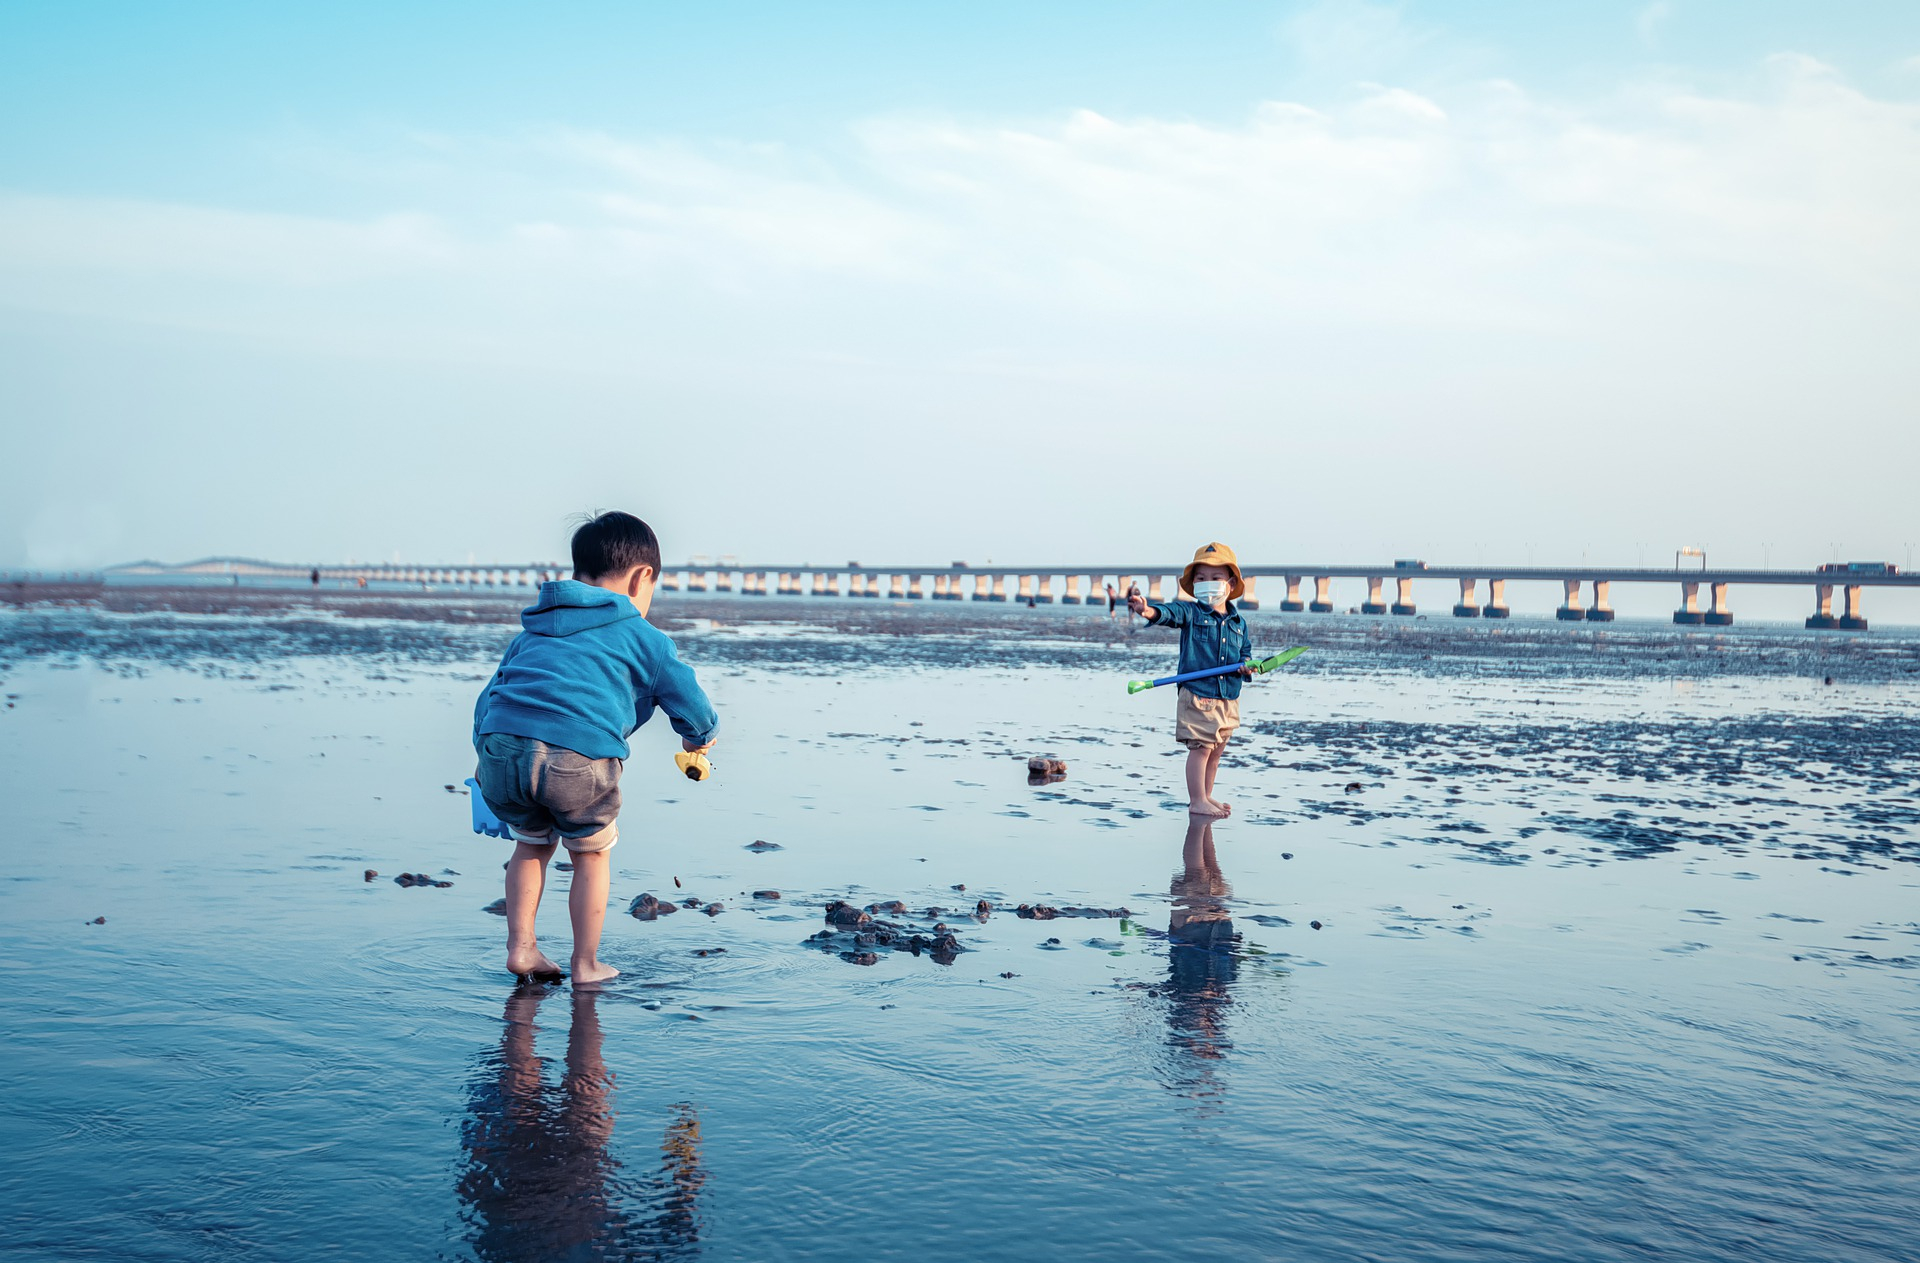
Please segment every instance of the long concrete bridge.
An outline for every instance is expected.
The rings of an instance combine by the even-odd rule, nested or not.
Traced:
[[[1920,574],[1903,574],[1883,563],[1852,563],[1811,570],[1742,569],[1450,566],[1404,561],[1386,564],[1246,566],[1243,608],[1260,609],[1259,582],[1285,584],[1280,611],[1333,613],[1332,580],[1362,579],[1368,595],[1358,608],[1364,615],[1416,615],[1414,584],[1457,583],[1454,617],[1509,618],[1505,586],[1510,582],[1553,582],[1563,586],[1560,620],[1604,622],[1615,618],[1609,599],[1614,584],[1660,584],[1678,587],[1680,600],[1672,621],[1682,625],[1731,625],[1729,589],[1736,584],[1805,586],[1813,591],[1814,609],[1806,621],[1807,628],[1865,630],[1863,594],[1866,587],[1920,588]],[[1079,604],[1104,602],[1108,584],[1121,595],[1137,584],[1151,601],[1176,596],[1181,567],[1162,564],[1053,566],[800,564],[748,565],[729,558],[664,565],[659,584],[664,591],[732,593],[742,596],[880,598]],[[559,562],[431,565],[387,564],[306,567],[236,558],[217,558],[180,566],[140,563],[107,571],[109,582],[153,582],[182,577],[364,586],[371,584],[463,588],[530,586],[571,573]]]

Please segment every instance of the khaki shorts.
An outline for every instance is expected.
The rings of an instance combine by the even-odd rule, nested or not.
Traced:
[[[1220,745],[1229,739],[1240,723],[1238,700],[1196,696],[1183,687],[1177,692],[1176,741],[1190,747]]]

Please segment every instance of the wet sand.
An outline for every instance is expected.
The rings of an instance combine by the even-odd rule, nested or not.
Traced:
[[[1124,694],[1125,678],[1171,667],[1170,643],[1081,611],[678,598],[659,608],[724,715],[714,781],[676,778],[663,723],[636,735],[603,955],[624,974],[608,994],[521,991],[501,972],[500,845],[467,830],[467,715],[521,597],[446,619],[385,595],[240,612],[193,592],[178,609],[33,606],[0,614],[0,748],[19,838],[0,895],[15,1162],[0,1172],[0,1243],[52,1258],[112,1244],[141,1258],[295,1257],[317,1238],[364,1258],[765,1257],[1203,1253],[1216,1258],[1897,1259],[1920,1229],[1910,1155],[1920,1143],[1920,702],[1912,641],[1882,631],[1841,644],[1791,630],[1573,629],[1259,616],[1260,642],[1312,637],[1296,671],[1250,687],[1220,785],[1236,816],[1208,829],[1187,819],[1167,697]],[[1065,780],[1029,784],[1030,755],[1064,758]],[[541,932],[565,946],[558,872]],[[645,920],[627,911],[644,894],[683,907]]]

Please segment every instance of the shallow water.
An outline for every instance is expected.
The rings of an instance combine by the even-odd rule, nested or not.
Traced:
[[[231,1258],[1003,1257],[1912,1259],[1920,1104],[1920,689],[1906,680],[1913,644],[1889,638],[1839,683],[1779,665],[1829,652],[1817,638],[1778,633],[1709,641],[1641,628],[1634,652],[1597,661],[1591,638],[1451,654],[1354,630],[1249,693],[1221,789],[1237,816],[1207,831],[1186,818],[1167,697],[1126,697],[1120,682],[1171,657],[1153,643],[915,635],[890,644],[811,625],[694,626],[681,638],[725,717],[714,782],[676,780],[664,723],[636,737],[604,955],[625,974],[604,994],[516,990],[500,969],[499,844],[467,831],[468,711],[504,629],[27,613],[0,618],[0,747],[13,813],[0,905],[7,1163],[0,1170],[0,1241],[11,1258]],[[949,924],[964,949],[949,961],[821,932],[827,901],[904,902],[909,931]],[[623,913],[640,892],[724,904],[641,923]],[[1022,920],[1017,903],[1127,911],[1125,917]],[[1023,760],[1048,751],[1070,762],[1066,781],[1030,787]],[[567,923],[553,890],[541,923],[557,955]],[[400,871],[439,874],[451,887],[399,888]]]

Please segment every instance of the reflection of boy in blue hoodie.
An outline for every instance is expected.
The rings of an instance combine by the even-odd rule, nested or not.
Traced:
[[[608,512],[583,525],[573,536],[574,579],[542,584],[537,601],[522,614],[524,631],[512,641],[475,707],[474,740],[479,759],[476,779],[488,808],[512,829],[517,845],[505,872],[509,970],[517,975],[556,981],[562,973],[536,946],[535,917],[556,841],[565,845],[575,866],[568,904],[574,933],[572,968],[575,984],[605,981],[619,972],[596,959],[609,889],[609,849],[616,843],[620,775],[629,752],[627,737],[661,707],[688,751],[710,749],[719,723],[711,704],[668,637],[645,620],[661,563],[657,539],[646,523],[628,513]]]

